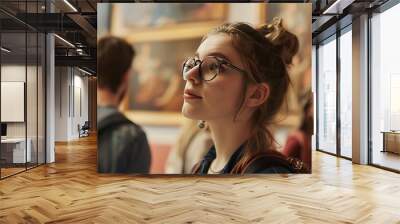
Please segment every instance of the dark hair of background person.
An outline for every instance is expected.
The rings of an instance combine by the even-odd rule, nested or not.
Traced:
[[[116,93],[119,87],[124,76],[131,66],[133,60],[135,55],[135,52],[132,46],[127,42],[121,38],[109,36],[101,38],[98,42],[97,49],[97,60],[98,82],[98,86],[101,88],[108,88],[111,92]]]
[[[300,126],[300,130],[310,136],[313,135],[313,115],[312,111],[313,107],[313,99],[311,94],[310,93],[305,104],[303,107],[303,120]]]
[[[253,83],[268,83],[270,93],[266,102],[257,108],[252,117],[253,133],[248,141],[244,155],[238,162],[232,170],[232,173],[239,173],[250,160],[259,154],[275,150],[275,139],[268,129],[268,125],[272,124],[276,115],[281,108],[286,98],[290,80],[287,68],[291,63],[293,56],[299,51],[299,42],[296,35],[286,30],[282,24],[282,20],[275,17],[272,23],[264,25],[256,29],[245,23],[225,23],[213,30],[204,37],[203,42],[209,35],[220,34],[225,34],[231,37],[233,45],[237,52],[240,52],[240,57],[248,72],[243,85],[243,93],[246,92],[248,84]],[[241,105],[238,109],[238,114],[244,103],[244,93],[241,101]]]

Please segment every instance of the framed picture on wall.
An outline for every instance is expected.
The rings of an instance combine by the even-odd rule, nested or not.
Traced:
[[[179,124],[179,119],[183,102],[183,91],[185,83],[181,75],[182,64],[185,59],[194,54],[201,40],[199,37],[182,41],[174,41],[156,42],[140,43],[135,45],[135,51],[138,53],[134,60],[134,64],[129,85],[127,109],[136,113],[136,117],[132,116],[141,123],[160,125],[170,125]],[[153,117],[149,120],[139,119],[139,117]]]
[[[181,76],[182,63],[188,56],[193,56],[197,49],[203,36],[213,28],[224,22],[226,18],[227,5],[222,3],[197,3],[179,4],[175,3],[163,4],[144,4],[140,3],[130,4],[112,4],[111,26],[110,34],[122,37],[132,44],[137,54],[135,57],[127,96],[124,100],[122,107],[127,117],[142,125],[180,125],[183,100],[184,81]]]
[[[224,21],[226,17],[227,8],[225,3],[189,3],[185,4],[179,3],[157,4],[136,3],[134,4],[119,3],[113,5],[112,9],[111,34],[126,38],[128,41],[137,43],[138,42],[159,41],[185,39],[202,36],[212,28]]]

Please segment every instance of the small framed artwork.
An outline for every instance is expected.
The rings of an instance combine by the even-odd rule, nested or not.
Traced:
[[[125,38],[131,42],[136,42],[161,41],[193,38],[202,36],[212,28],[224,21],[226,17],[226,4],[220,3],[188,3],[184,4],[180,3],[156,4],[137,3],[133,4],[120,3],[118,4],[113,4],[112,10],[111,33]]]

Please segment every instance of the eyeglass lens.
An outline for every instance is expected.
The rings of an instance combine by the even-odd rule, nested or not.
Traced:
[[[193,58],[189,58],[184,64],[182,73],[184,80],[188,80],[190,72],[198,65],[200,64],[200,67],[198,72],[202,80],[209,81],[213,79],[218,75],[220,68],[221,64],[216,58],[212,57],[205,57],[203,61],[197,60]]]

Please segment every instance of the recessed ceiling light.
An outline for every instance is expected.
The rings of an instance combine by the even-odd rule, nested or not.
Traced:
[[[342,14],[344,9],[353,3],[356,0],[337,0],[331,4],[322,14],[324,15],[331,14]]]
[[[1,51],[3,51],[7,53],[10,53],[12,51],[4,47],[1,47]]]
[[[84,73],[89,75],[89,76],[93,75],[93,74],[89,72],[78,67],[78,71],[79,70]]]
[[[69,0],[64,0],[64,1],[73,11],[78,12],[78,10],[69,2],[67,1]]]
[[[68,45],[74,48],[75,48],[75,45],[74,45],[65,39],[60,36],[56,34],[53,35]]]

